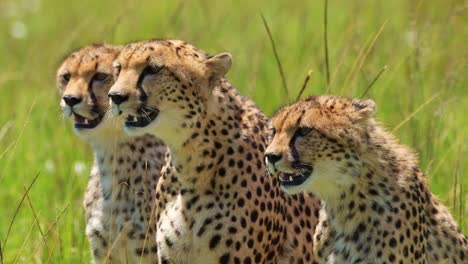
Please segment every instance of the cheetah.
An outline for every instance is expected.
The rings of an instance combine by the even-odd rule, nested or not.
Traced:
[[[61,96],[61,107],[65,116],[73,117],[75,133],[90,144],[94,151],[94,163],[84,198],[84,205],[86,217],[86,232],[91,245],[94,263],[145,263],[157,263],[157,248],[154,236],[156,221],[151,219],[156,188],[166,149],[161,140],[149,135],[144,135],[134,138],[128,137],[121,128],[121,122],[107,118],[106,112],[109,107],[107,94],[114,81],[112,63],[120,51],[120,47],[108,45],[90,45],[73,52],[64,61],[57,72],[57,83]]]
[[[467,263],[468,247],[468,240],[461,232],[449,212],[430,191],[424,176],[418,167],[416,155],[408,148],[399,144],[396,139],[373,119],[376,107],[372,100],[354,100],[333,96],[311,96],[279,111],[272,120],[275,135],[265,154],[269,171],[277,177],[284,191],[293,194],[304,191],[316,194],[323,202],[318,225],[314,237],[314,252],[319,263]]]
[[[170,152],[161,176],[163,180],[158,185],[158,229],[156,235],[160,263],[313,263],[312,246],[313,234],[320,206],[319,200],[310,194],[284,195],[276,179],[269,179],[263,157],[268,138],[268,120],[252,101],[239,95],[225,77],[231,65],[231,55],[227,53],[210,56],[190,44],[176,40],[153,40],[130,44],[124,47],[114,64],[118,78],[110,90],[113,112],[127,117],[124,129],[129,135],[151,134],[161,138],[168,146]]]

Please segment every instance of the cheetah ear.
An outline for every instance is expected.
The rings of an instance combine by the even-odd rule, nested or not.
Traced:
[[[223,78],[229,70],[231,66],[232,62],[232,58],[231,54],[227,53],[221,53],[206,60],[205,63],[211,76],[210,75],[210,79],[214,81]]]
[[[376,105],[374,101],[370,99],[363,100],[353,99],[352,102],[353,111],[352,112],[353,120],[356,122],[364,121],[369,119],[373,117],[376,111]]]

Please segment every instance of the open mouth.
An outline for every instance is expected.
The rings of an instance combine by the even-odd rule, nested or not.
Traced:
[[[74,112],[72,113],[75,121],[74,127],[76,128],[85,129],[92,129],[94,128],[102,121],[103,117],[104,116],[100,115],[94,119],[89,119]]]
[[[160,112],[156,109],[146,109],[143,111],[139,111],[145,114],[143,114],[138,116],[129,115],[126,120],[125,125],[127,127],[145,127],[155,120],[159,113]]]
[[[307,168],[307,169],[297,173],[293,174],[292,173],[278,172],[278,177],[279,181],[282,186],[298,186],[304,183],[311,175],[313,171],[312,167]]]

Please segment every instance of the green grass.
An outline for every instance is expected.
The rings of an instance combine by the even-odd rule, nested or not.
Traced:
[[[71,50],[92,42],[124,43],[150,38],[172,38],[183,39],[212,54],[227,51],[233,54],[233,66],[227,77],[243,94],[252,97],[269,116],[287,103],[284,89],[269,39],[260,16],[262,12],[270,27],[283,68],[291,98],[295,98],[309,69],[314,70],[304,95],[330,93],[351,97],[360,97],[382,69],[386,69],[365,96],[374,99],[378,106],[377,118],[396,133],[403,143],[412,147],[420,154],[421,168],[426,172],[431,188],[451,210],[464,232],[468,233],[467,209],[468,187],[467,170],[468,141],[467,136],[468,120],[467,49],[466,6],[456,1],[328,1],[328,37],[331,84],[327,86],[326,81],[323,33],[323,1],[282,1],[275,4],[270,1],[138,1],[115,1],[1,0],[0,6],[0,240],[5,263],[57,262],[70,263],[89,262],[90,256],[85,233],[82,198],[92,160],[92,150],[72,134],[71,124],[61,118],[54,74],[61,59]],[[38,173],[38,177],[18,211],[6,244],[7,231],[25,191]],[[27,28],[24,38],[13,38],[10,30],[23,24]],[[41,233],[48,233],[43,240]]]

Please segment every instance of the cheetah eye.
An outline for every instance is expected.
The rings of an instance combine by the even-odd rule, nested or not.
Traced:
[[[93,76],[92,81],[95,82],[93,81],[102,82],[107,81],[110,76],[110,75],[105,73],[99,72],[98,72]]]
[[[312,130],[312,128],[306,127],[300,127],[296,130],[295,134],[296,136],[300,136],[303,137],[310,133]]]
[[[115,75],[117,76],[119,75],[121,70],[121,66],[120,64],[115,62],[113,65],[115,71]]]
[[[147,66],[146,66],[141,75],[142,77],[143,78],[152,76],[157,74],[165,67],[158,65],[149,65]]]
[[[70,81],[71,75],[70,73],[66,73],[62,75],[61,76],[61,80],[63,84],[66,84]]]
[[[153,77],[160,72],[164,67],[165,66],[153,65],[150,65],[146,66],[139,77],[137,84],[138,87],[141,87],[143,82],[147,77],[149,78]]]

